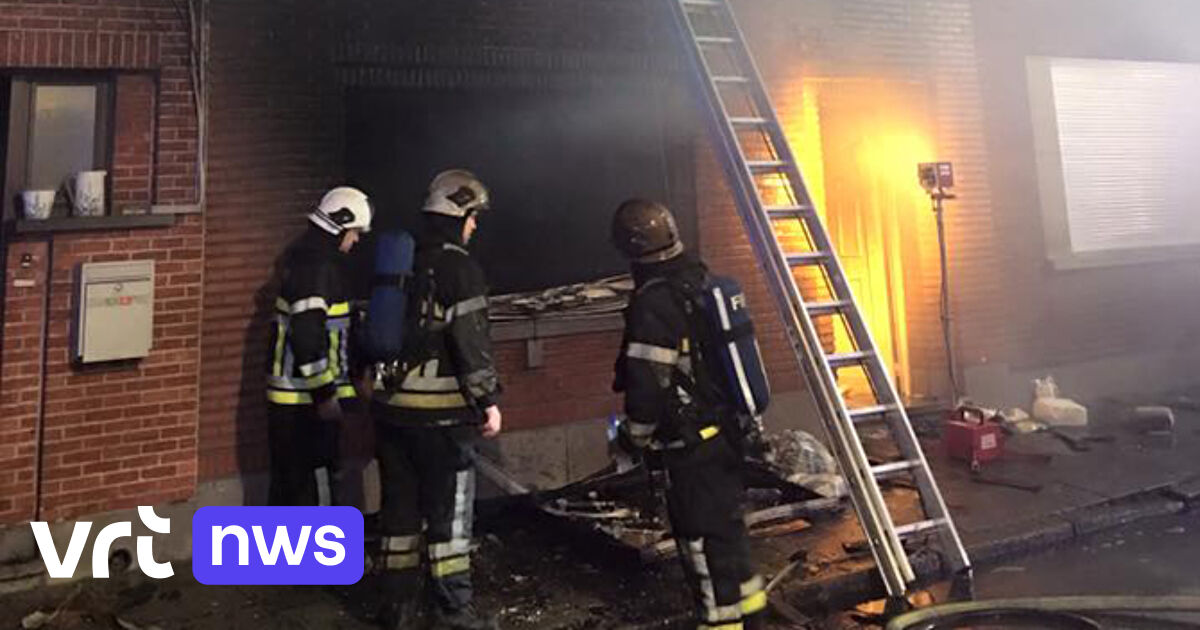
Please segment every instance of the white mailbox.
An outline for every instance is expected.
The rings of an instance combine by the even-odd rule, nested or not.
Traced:
[[[82,264],[76,300],[75,359],[83,364],[143,358],[148,355],[152,345],[154,304],[154,261],[150,260],[124,262]]]

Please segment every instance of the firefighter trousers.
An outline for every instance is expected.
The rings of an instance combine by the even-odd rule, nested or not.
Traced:
[[[318,471],[324,468],[328,481],[330,503],[338,504],[338,483],[341,473],[339,450],[340,423],[321,420],[312,404],[288,405],[268,403],[268,431],[270,462],[270,483],[268,501],[272,506],[313,506],[319,503]]]
[[[681,450],[664,452],[661,460],[667,474],[666,498],[669,516],[684,570],[695,599],[697,622],[700,629],[738,630],[758,627],[766,601],[762,578],[755,574],[751,564],[748,538],[742,512],[744,490],[741,472],[741,456],[722,435]]]
[[[382,563],[386,570],[385,589],[396,602],[415,602],[421,586],[421,536],[423,531],[426,568],[434,601],[444,612],[451,613],[465,609],[472,600],[470,559],[475,491],[474,448],[477,431],[475,427],[402,427],[380,421],[376,426],[376,446],[382,484]]]

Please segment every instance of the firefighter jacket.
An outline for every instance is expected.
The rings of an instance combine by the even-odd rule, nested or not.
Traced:
[[[374,398],[375,408],[385,421],[398,425],[421,426],[451,426],[482,423],[482,410],[498,403],[501,388],[492,352],[488,314],[488,288],[481,267],[460,244],[431,230],[419,243],[415,265],[414,316],[410,320],[405,342],[405,359],[376,382]]]
[[[334,397],[353,398],[356,393],[351,383],[349,364],[352,314],[344,258],[337,246],[337,238],[311,227],[285,254],[281,267],[282,285],[276,304],[270,339],[267,398],[272,403],[290,405],[319,403]]]
[[[634,447],[661,450],[681,449],[713,438],[721,432],[721,413],[711,394],[713,387],[699,355],[699,346],[693,334],[692,315],[678,288],[684,284],[702,286],[707,271],[701,263],[682,257],[666,262],[635,267],[636,290],[625,313],[626,324],[622,349],[616,364],[615,392],[624,392],[627,418],[621,427],[622,434]]]

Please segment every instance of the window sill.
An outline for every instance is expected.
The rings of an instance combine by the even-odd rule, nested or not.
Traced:
[[[1158,248],[1146,248],[1080,253],[1050,254],[1048,258],[1050,264],[1055,271],[1065,272],[1110,267],[1189,262],[1200,258],[1200,246],[1171,246]]]
[[[176,215],[113,215],[100,217],[65,217],[36,220],[25,219],[15,221],[12,225],[12,232],[18,235],[70,232],[102,231],[145,228],[162,228],[175,226],[177,219]]]

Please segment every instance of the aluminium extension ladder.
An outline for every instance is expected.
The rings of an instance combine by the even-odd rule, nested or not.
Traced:
[[[849,483],[853,504],[892,604],[902,603],[918,580],[903,542],[918,537],[937,541],[945,568],[953,575],[970,577],[970,562],[894,385],[852,292],[843,268],[809,193],[728,0],[669,0],[700,85],[717,155],[722,163],[738,209],[816,403],[840,466]],[[919,494],[924,519],[898,525],[887,507],[878,482],[884,478],[910,476]],[[885,426],[898,456],[872,466],[859,430],[872,422]],[[870,401],[853,405],[839,387],[838,372],[859,369],[870,389]],[[830,327],[841,324],[851,350],[827,349]]]

